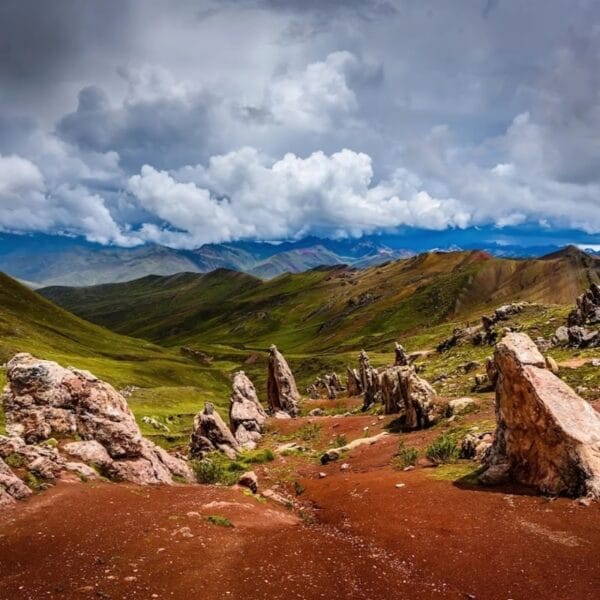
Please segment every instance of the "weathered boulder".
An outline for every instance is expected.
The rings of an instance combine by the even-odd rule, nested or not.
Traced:
[[[31,491],[23,482],[20,478],[16,476],[2,458],[0,458],[0,507],[11,504],[16,500],[19,500],[31,495]]]
[[[347,452],[364,445],[372,445],[389,435],[388,432],[383,432],[371,437],[359,438],[352,441],[341,447],[333,448],[329,449],[321,456],[320,461],[324,465],[332,461],[337,460],[341,457],[343,453]]]
[[[238,442],[232,433],[218,413],[212,403],[206,403],[204,409],[195,416],[191,435],[189,452],[191,457],[196,458],[201,458],[206,454],[217,450],[222,452],[234,460],[241,448]]]
[[[507,478],[532,486],[544,493],[569,495],[577,497],[587,495],[600,498],[600,415],[561,380],[546,368],[545,360],[531,339],[525,334],[509,333],[497,344],[494,361],[498,371],[496,390],[496,412],[497,426],[494,436],[494,441],[487,464],[490,468],[480,477],[485,484],[496,483]]]
[[[258,477],[254,471],[249,471],[242,474],[238,480],[238,484],[243,487],[245,487],[251,490],[255,495],[258,491]]]
[[[436,395],[435,391],[427,381],[419,377],[412,368],[400,380],[402,389],[402,393],[405,400],[406,410],[405,427],[409,429],[419,429],[426,428],[434,424],[440,418],[440,408],[435,402]]]
[[[269,353],[268,380],[267,387],[268,401],[271,412],[274,413],[281,411],[286,413],[292,417],[299,416],[298,404],[300,397],[293,374],[287,362],[275,345],[271,345]]]
[[[72,368],[66,369],[51,361],[39,360],[28,354],[15,355],[7,364],[8,385],[2,398],[6,421],[6,429],[9,435],[22,437],[27,443],[36,443],[56,435],[61,436],[78,435],[85,439],[94,439],[100,442],[113,458],[134,457],[140,455],[142,437],[134,418],[124,398],[110,385],[101,381],[88,372]]]
[[[468,412],[476,407],[476,403],[474,399],[466,397],[454,399],[448,403],[449,410],[451,411],[451,415],[459,415]]]
[[[261,436],[263,426],[267,419],[267,415],[260,402],[253,384],[242,370],[234,374],[232,393],[230,397],[229,416],[231,428],[238,443],[245,449],[254,449]]]
[[[98,442],[94,440],[88,441],[79,441],[67,443],[63,447],[63,451],[72,457],[76,458],[85,463],[95,465],[102,469],[108,468],[112,465],[113,461],[104,447]]]
[[[464,438],[461,441],[459,453],[460,458],[467,459],[473,459],[479,462],[485,461],[493,442],[493,433],[487,432],[478,434],[473,432],[466,434]]]
[[[125,473],[120,478],[140,484],[171,483],[173,474],[192,481],[192,474],[186,463],[169,455],[163,450],[143,438],[125,399],[111,386],[88,372],[72,368],[64,368],[52,361],[40,360],[22,352],[7,363],[7,384],[2,399],[9,438],[0,438],[0,455],[7,456],[7,452],[21,457],[27,469],[32,473],[46,479],[52,479],[58,476],[67,463],[58,449],[42,442],[55,436],[61,438],[83,438],[83,442],[66,443],[64,452],[84,462],[107,468],[107,473]],[[143,466],[143,476],[127,477],[127,468],[132,460]]]

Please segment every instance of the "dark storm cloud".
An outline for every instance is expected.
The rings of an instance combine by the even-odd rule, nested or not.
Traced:
[[[29,95],[36,95],[42,88],[48,95],[57,92],[61,83],[89,74],[90,66],[96,65],[98,54],[117,52],[124,56],[128,46],[127,32],[130,26],[129,0],[104,0],[100,2],[83,2],[76,0],[56,0],[40,2],[36,0],[4,0],[0,5],[0,81],[2,88],[1,97],[29,103]]]
[[[134,172],[147,163],[166,169],[175,168],[183,164],[199,162],[206,158],[206,146],[210,133],[210,122],[209,113],[213,100],[211,95],[200,92],[187,95],[169,95],[167,89],[164,96],[159,94],[131,98],[113,107],[106,92],[97,86],[87,86],[79,92],[77,109],[60,120],[57,125],[57,133],[66,141],[83,150],[103,153],[115,150],[119,154],[121,165]]]

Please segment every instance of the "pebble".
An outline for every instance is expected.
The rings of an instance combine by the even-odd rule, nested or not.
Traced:
[[[327,475],[327,474],[323,472],[319,472],[319,478],[321,478],[321,479],[326,477]]]
[[[395,484],[396,489],[397,488],[401,488],[405,487],[406,484],[402,483],[399,483]]]
[[[350,468],[350,464],[348,463],[343,463],[340,468],[342,470],[348,470]]]

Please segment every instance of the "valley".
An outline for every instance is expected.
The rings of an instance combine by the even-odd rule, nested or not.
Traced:
[[[541,260],[499,259],[480,252],[430,253],[369,268],[324,267],[263,281],[251,275],[222,269],[208,273],[150,276],[129,282],[78,288],[50,287],[37,293],[3,275],[0,290],[0,351],[5,361],[18,351],[91,371],[123,392],[144,437],[181,456],[186,453],[195,414],[209,401],[227,421],[232,373],[242,369],[255,385],[259,400],[266,402],[270,343],[276,343],[286,356],[301,393],[298,419],[268,419],[259,448],[234,460],[214,456],[211,474],[202,472],[203,485],[138,486],[99,479],[84,484],[63,478],[4,512],[0,526],[0,560],[6,567],[0,598],[182,598],[195,591],[216,599],[250,597],[315,599],[340,594],[344,598],[528,598],[532,596],[594,598],[600,577],[594,558],[600,539],[598,504],[534,493],[531,488],[513,482],[490,488],[477,482],[481,466],[456,454],[444,459],[431,459],[434,445],[494,431],[494,390],[475,381],[486,374],[485,362],[494,346],[461,341],[444,352],[435,350],[455,332],[473,327],[503,303],[519,307],[497,326],[548,340],[564,324],[577,296],[600,279],[600,260],[570,248]],[[345,379],[346,367],[356,368],[359,350],[366,349],[374,369],[393,364],[395,341],[404,345],[419,376],[430,382],[442,406],[465,396],[474,401],[464,413],[445,412],[431,427],[408,432],[378,404],[362,413],[362,400],[340,392],[337,399],[311,398],[307,389],[319,376],[336,371]],[[559,376],[598,410],[600,406],[600,368],[593,365],[599,349],[555,346],[546,353],[556,361]],[[342,458],[321,465],[325,450],[384,433],[379,441],[342,452]],[[258,479],[258,495],[234,484],[244,468],[253,470]],[[71,565],[67,572],[50,568],[56,562]],[[28,551],[33,534],[39,550]],[[65,529],[65,510],[72,525]]]

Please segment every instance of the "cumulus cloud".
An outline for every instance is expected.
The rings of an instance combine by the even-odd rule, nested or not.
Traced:
[[[151,235],[153,240],[193,246],[203,243],[245,238],[275,240],[301,237],[313,234],[333,237],[354,236],[404,225],[434,229],[468,225],[469,217],[459,203],[451,199],[437,200],[418,187],[418,180],[401,171],[396,172],[391,180],[374,184],[371,157],[346,149],[328,156],[318,151],[303,159],[291,153],[276,161],[269,160],[254,148],[244,148],[224,155],[212,157],[207,165],[186,168],[175,174],[159,171],[147,165],[129,181],[129,190],[146,210],[169,225],[161,236],[156,227],[143,227],[141,235]]]
[[[104,243],[131,244],[140,242],[123,235],[100,196],[90,193],[83,188],[62,184],[52,191],[48,190],[42,174],[37,166],[27,159],[16,155],[0,156],[0,227],[6,231],[29,231],[52,232],[60,231],[71,234],[85,235],[89,240]]]

